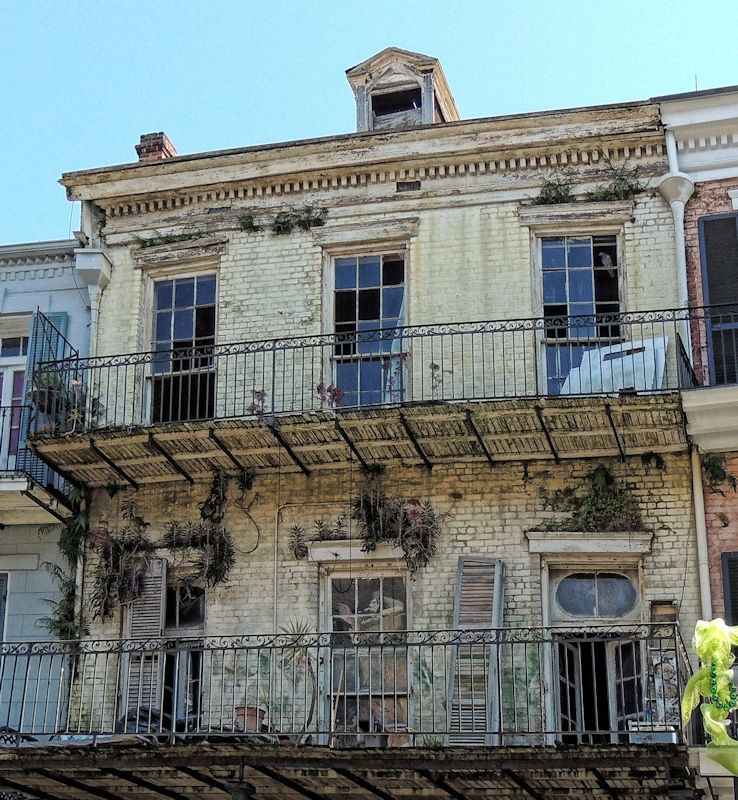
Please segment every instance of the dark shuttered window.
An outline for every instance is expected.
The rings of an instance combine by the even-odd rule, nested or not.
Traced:
[[[707,320],[707,332],[711,383],[720,385],[734,383],[738,380],[738,213],[700,219],[699,223],[701,252],[704,303],[712,307]]]
[[[723,592],[725,611],[725,619],[728,625],[734,625],[738,624],[738,552],[724,552],[722,556],[723,580]]]

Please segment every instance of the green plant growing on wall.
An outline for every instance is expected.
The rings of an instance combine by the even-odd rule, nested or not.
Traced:
[[[288,549],[292,556],[297,560],[301,560],[308,557],[309,551],[305,530],[303,526],[295,524],[289,530]]]
[[[702,460],[702,469],[704,473],[708,490],[713,493],[718,493],[724,495],[722,487],[726,487],[735,492],[738,488],[738,481],[735,476],[730,473],[727,468],[727,462],[724,456],[720,454],[712,453],[704,456]]]
[[[212,588],[227,581],[231,570],[235,563],[235,548],[231,533],[221,525],[210,522],[186,523],[172,522],[167,525],[161,544],[173,552],[187,551],[191,558],[191,567],[181,580],[191,585],[203,586]]]
[[[184,585],[193,586],[213,587],[226,582],[235,563],[235,547],[231,533],[223,524],[228,503],[228,493],[231,477],[221,468],[215,468],[213,474],[208,494],[199,507],[200,522],[185,522],[173,521],[167,525],[161,541],[162,546],[179,555],[188,563],[188,568],[183,571],[181,580]],[[254,522],[249,512],[250,505],[245,505],[245,494],[253,487],[255,472],[251,469],[241,469],[235,477],[235,482],[242,495],[234,504]]]
[[[229,478],[225,471],[220,468],[213,469],[213,475],[208,495],[199,507],[201,520],[217,524],[221,523],[224,517],[228,500],[228,490]]]
[[[344,515],[339,515],[333,524],[326,522],[322,519],[316,519],[314,522],[314,532],[313,541],[337,541],[344,540],[347,536],[347,530],[346,519]]]
[[[551,205],[569,203],[575,202],[576,199],[572,193],[573,182],[569,174],[563,173],[562,174],[553,176],[543,181],[539,194],[532,201],[532,205]]]
[[[659,454],[649,450],[641,455],[641,462],[645,468],[647,472],[652,468],[658,471],[662,472],[666,471],[666,463],[663,457]]]
[[[550,493],[544,490],[542,494],[544,510],[571,514],[568,519],[544,524],[545,529],[579,531],[635,531],[643,529],[643,523],[637,499],[627,487],[620,485],[604,465],[600,465],[585,478],[588,486],[583,492],[570,487]]]
[[[380,463],[365,463],[360,466],[360,471],[363,477],[368,481],[373,481],[378,479],[386,473],[386,466]]]
[[[139,515],[135,501],[126,498],[121,505],[121,515],[124,525],[120,530],[111,530],[103,525],[92,533],[93,547],[98,559],[94,575],[90,604],[95,618],[110,619],[116,606],[134,600],[141,595],[143,578],[148,569],[156,548],[148,534],[149,524]]]
[[[645,187],[638,178],[638,167],[631,167],[627,160],[618,165],[614,164],[608,155],[601,151],[599,154],[605,165],[606,182],[596,186],[594,190],[587,192],[585,196],[586,200],[591,202],[606,201],[619,201],[631,199],[639,193],[643,191]]]
[[[240,231],[257,233],[262,231],[263,227],[257,224],[255,218],[254,214],[250,213],[240,215],[237,219],[239,224]]]
[[[47,599],[43,601],[51,607],[51,613],[39,619],[38,624],[47,630],[50,635],[62,640],[73,640],[80,637],[79,621],[75,612],[76,596],[76,581],[73,573],[66,572],[60,565],[45,561],[44,566],[59,591],[59,599]]]
[[[328,210],[325,208],[319,208],[310,204],[308,204],[298,209],[283,211],[277,213],[271,226],[272,232],[276,235],[286,235],[292,233],[296,228],[305,231],[309,230],[314,227],[320,227],[325,225],[328,215]]]

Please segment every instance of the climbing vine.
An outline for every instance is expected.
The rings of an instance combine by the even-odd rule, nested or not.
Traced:
[[[59,530],[59,537],[57,545],[66,563],[66,568],[50,562],[45,562],[44,567],[48,572],[59,593],[58,599],[46,597],[45,602],[51,609],[50,613],[38,621],[52,636],[61,639],[75,639],[80,637],[83,627],[82,610],[76,611],[77,600],[75,576],[79,561],[82,557],[89,530],[87,509],[89,500],[88,496],[76,487],[71,487],[68,493],[68,500],[73,514],[65,520],[60,529],[56,525],[39,528],[40,535]]]
[[[199,507],[200,521],[183,523],[175,521],[167,524],[161,544],[180,558],[180,568],[174,572],[180,575],[181,584],[188,586],[214,587],[227,581],[235,560],[236,549],[230,531],[222,524],[229,500],[229,486],[232,479],[222,468],[214,469],[208,494]],[[259,528],[249,511],[256,498],[247,503],[246,494],[252,489],[256,475],[252,469],[244,468],[239,471],[233,479],[241,493],[234,503],[252,522],[257,532],[257,542],[251,552],[259,546]]]
[[[582,491],[569,487],[551,492],[543,491],[542,496],[544,510],[571,514],[568,519],[543,524],[544,529],[579,531],[635,531],[643,529],[643,523],[637,499],[626,486],[620,485],[604,465],[600,465],[586,477],[587,488]]]

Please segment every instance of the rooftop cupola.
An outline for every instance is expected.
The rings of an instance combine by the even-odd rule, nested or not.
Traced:
[[[454,121],[459,119],[459,113],[439,61],[432,57],[394,47],[389,47],[361,63],[349,69],[346,73],[356,98],[358,131],[406,127]]]

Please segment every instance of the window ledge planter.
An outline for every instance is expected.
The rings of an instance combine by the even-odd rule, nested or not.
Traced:
[[[309,543],[309,560],[315,562],[326,564],[355,562],[360,561],[367,562],[390,561],[395,562],[403,558],[403,554],[400,548],[390,544],[379,544],[373,552],[366,552],[362,550],[362,543],[360,539],[352,540],[336,540],[314,541]]]

